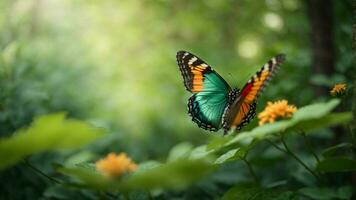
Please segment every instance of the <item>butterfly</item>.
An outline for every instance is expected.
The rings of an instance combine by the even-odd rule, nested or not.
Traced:
[[[271,59],[253,76],[249,79],[242,89],[236,88],[232,89],[228,83],[210,66],[200,58],[186,51],[178,51],[176,57],[179,68],[183,77],[185,88],[193,94],[188,101],[188,111],[194,122],[201,128],[212,131],[217,131],[222,128],[224,130],[224,134],[228,133],[232,128],[238,131],[244,126],[248,124],[254,117],[256,113],[256,100],[271,78],[276,72],[285,59],[285,54],[279,54]]]

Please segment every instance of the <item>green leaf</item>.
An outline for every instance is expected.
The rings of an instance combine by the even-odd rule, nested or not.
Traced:
[[[14,164],[26,156],[36,153],[51,150],[73,149],[87,144],[103,135],[102,131],[93,127],[90,125],[81,121],[72,119],[65,119],[65,114],[61,113],[59,114],[55,114],[43,116],[36,118],[29,128],[18,130],[11,138],[5,138],[0,140],[0,169],[4,169]]]
[[[345,187],[335,188],[325,188],[327,187],[321,188],[303,188],[299,190],[300,193],[310,198],[319,200],[323,200],[342,199],[350,199],[350,198],[352,195],[352,188],[349,186],[343,186]]]
[[[229,136],[223,137],[219,136],[215,136],[217,137],[212,138],[208,144],[207,145],[207,149],[211,150],[215,150],[220,148],[221,147],[230,139]]]
[[[319,163],[318,164],[316,169],[319,171],[326,172],[339,172],[356,171],[356,160],[353,160],[349,158],[343,157],[330,157],[332,158],[327,158],[323,160]]]
[[[253,140],[249,145],[245,146],[241,146],[234,149],[232,149],[221,155],[215,160],[215,164],[221,164],[225,162],[236,160],[239,160],[245,157],[250,150],[256,145],[257,141],[258,140]],[[222,148],[223,150],[225,149],[223,148]]]
[[[65,165],[68,166],[74,166],[78,164],[78,163],[82,163],[87,162],[95,157],[95,154],[89,151],[81,151],[73,155],[71,155],[67,160],[66,158]]]
[[[173,161],[186,158],[188,157],[193,148],[193,145],[191,143],[185,142],[183,143],[181,143],[173,147],[170,152],[168,157],[168,161]]]
[[[82,166],[78,166],[74,167],[59,167],[58,166],[57,171],[63,174],[76,178],[75,184],[71,183],[67,185],[73,185],[92,188],[105,190],[110,188],[118,183],[116,179],[109,179],[108,177],[104,176],[98,172],[94,169],[88,167]]]
[[[212,154],[216,150],[212,149],[208,149],[208,146],[206,145],[201,145],[203,146],[199,146],[193,149],[190,154],[189,158],[192,159],[200,159]]]
[[[352,113],[350,112],[345,112],[343,113],[332,113],[322,117],[318,119],[309,120],[298,123],[294,129],[306,131],[309,131],[325,127],[333,126],[335,125],[344,123],[351,120],[352,118]]]
[[[343,113],[327,114],[338,105],[340,101],[338,99],[334,99],[326,103],[317,103],[300,108],[293,116],[291,119],[284,120],[278,121],[274,123],[256,127],[250,131],[240,133],[231,139],[230,141],[226,142],[224,146],[229,146],[234,144],[239,143],[243,145],[249,144],[255,139],[259,140],[271,137],[273,137],[273,134],[284,132],[291,130],[297,130],[295,131],[303,130],[308,131],[324,127],[326,127],[346,122],[352,119],[351,113]]]
[[[228,161],[235,160],[235,158],[234,160],[236,153],[241,149],[239,148],[235,149],[233,149],[227,152],[216,159],[215,164],[221,164]]]
[[[295,119],[297,121],[303,120],[316,119],[326,115],[327,114],[333,110],[340,102],[340,100],[338,99],[333,99],[328,102],[324,103],[317,103],[305,106],[301,108],[295,113],[294,112],[293,119]]]
[[[211,172],[215,167],[209,162],[205,160],[178,160],[178,161],[165,164],[149,170],[147,170],[141,173],[135,173],[126,180],[122,182],[121,188],[125,189],[172,189],[183,188],[189,185],[198,180],[203,178]]]
[[[350,143],[340,143],[340,144],[330,147],[324,150],[322,154],[325,157],[332,157],[336,155],[337,153],[338,152],[344,150],[349,150],[353,145]]]
[[[162,163],[152,160],[151,161],[147,161],[139,164],[141,165],[138,166],[137,172],[141,172],[155,168],[163,164],[160,164]]]

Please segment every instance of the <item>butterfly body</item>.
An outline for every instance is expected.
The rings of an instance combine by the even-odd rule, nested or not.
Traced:
[[[256,99],[264,87],[283,61],[284,59],[284,55],[278,55],[266,63],[245,85],[241,90],[237,88],[232,89],[226,81],[206,63],[195,55],[185,51],[179,51],[177,54],[177,60],[184,82],[186,89],[193,94],[188,101],[188,111],[191,116],[193,121],[201,128],[212,131],[217,131],[223,127],[225,134],[231,129],[241,130],[241,128],[252,120],[255,115],[256,105]]]

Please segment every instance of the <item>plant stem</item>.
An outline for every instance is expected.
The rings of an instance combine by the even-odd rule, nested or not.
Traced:
[[[61,181],[58,180],[48,175],[33,165],[26,159],[23,159],[23,160],[26,165],[37,173],[43,176],[53,182],[57,184],[61,184]]]
[[[316,154],[312,147],[312,145],[310,141],[307,137],[305,132],[303,131],[301,131],[301,133],[304,139],[304,141],[307,147],[311,153],[315,158],[318,164],[319,162],[320,164],[320,160]]]
[[[290,155],[296,160],[308,171],[318,180],[319,178],[319,176],[304,163],[299,157],[290,150],[286,143],[282,134],[281,135],[281,140],[284,147],[287,153]]]
[[[280,147],[276,144],[270,140],[268,138],[267,140],[268,142],[277,149],[284,153],[288,154],[288,152],[284,149]]]
[[[247,161],[246,156],[242,158],[242,159],[248,168],[250,173],[253,177],[256,183],[256,184],[260,185],[259,180],[257,176],[250,163]]]

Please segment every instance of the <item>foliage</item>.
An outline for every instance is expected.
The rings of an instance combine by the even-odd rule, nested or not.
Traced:
[[[89,143],[104,134],[100,130],[82,122],[75,120],[65,120],[65,114],[52,114],[54,115],[43,116],[35,119],[32,125],[28,128],[19,130],[10,138],[1,139],[0,142],[0,169],[8,168],[26,156],[36,153],[53,150],[73,149]]]

